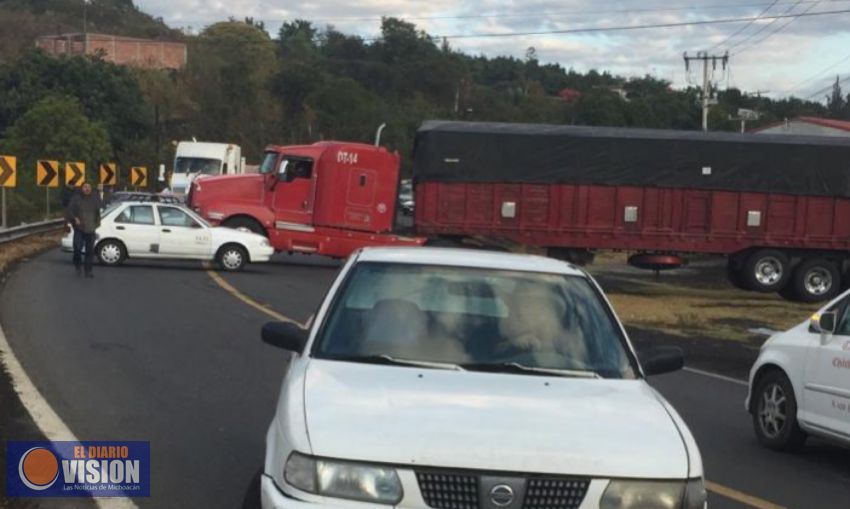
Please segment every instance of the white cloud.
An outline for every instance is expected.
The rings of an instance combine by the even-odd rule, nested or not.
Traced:
[[[739,23],[585,34],[524,36],[520,37],[459,39],[451,41],[454,47],[476,54],[523,56],[528,46],[535,46],[539,59],[580,70],[597,69],[628,76],[651,74],[674,81],[674,86],[686,86],[682,53],[707,49],[726,41],[716,52],[732,49],[732,83],[746,90],[769,90],[771,94],[780,94],[838,60],[848,52],[850,37],[850,14],[836,14],[794,20],[758,21],[727,42],[727,37],[745,24]],[[742,0],[733,6],[729,0],[647,0],[642,2],[611,0],[476,0],[464,2],[453,0],[362,0],[353,4],[336,0],[312,0],[305,2],[266,0],[237,0],[208,2],[197,0],[136,0],[141,9],[164,18],[171,26],[199,28],[232,16],[239,19],[249,16],[264,22],[273,34],[284,19],[299,17],[314,20],[317,26],[332,24],[341,31],[371,37],[379,32],[380,16],[391,15],[406,17],[431,34],[438,35],[546,31],[598,26],[629,26],[723,18],[751,17],[762,11],[770,2],[766,0]],[[824,86],[835,74],[850,75],[849,61],[796,89],[795,94],[805,96]],[[814,6],[811,0],[803,0],[789,12],[850,9],[850,0],[822,0]],[[780,0],[768,13],[781,14],[794,5],[797,0]]]

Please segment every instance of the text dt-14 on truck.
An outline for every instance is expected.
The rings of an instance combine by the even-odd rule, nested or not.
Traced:
[[[244,227],[266,234],[277,250],[345,257],[358,247],[380,245],[415,245],[438,240],[459,242],[470,238],[542,248],[552,257],[574,260],[591,258],[595,250],[612,249],[632,251],[631,263],[651,269],[681,265],[683,254],[700,253],[728,256],[730,279],[740,287],[806,301],[828,300],[840,291],[850,256],[850,140],[837,138],[540,125],[432,121],[424,123],[417,132],[414,153],[415,220],[412,231],[399,231],[394,224],[399,176],[399,157],[381,147],[346,142],[323,142],[305,146],[269,146],[259,175],[212,177],[194,183],[189,204],[211,222]]]

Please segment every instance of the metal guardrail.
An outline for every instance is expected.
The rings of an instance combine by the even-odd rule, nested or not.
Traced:
[[[48,232],[56,230],[62,227],[64,223],[64,219],[59,219],[51,220],[28,224],[0,230],[0,244],[2,244],[36,234]]]

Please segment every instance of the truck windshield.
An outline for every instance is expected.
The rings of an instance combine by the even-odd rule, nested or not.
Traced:
[[[217,175],[221,173],[222,161],[217,159],[202,158],[194,157],[176,157],[174,173],[188,174],[189,173],[198,173],[208,175]]]
[[[401,361],[444,363],[472,370],[494,370],[509,367],[530,371],[561,370],[608,378],[634,378],[636,373],[625,348],[625,340],[610,310],[594,287],[584,277],[503,270],[485,270],[457,267],[383,263],[360,263],[353,269],[333,307],[313,352],[315,357],[358,362],[385,356]]]

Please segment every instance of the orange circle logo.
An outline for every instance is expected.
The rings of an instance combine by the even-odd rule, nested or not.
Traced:
[[[49,450],[42,447],[33,447],[23,454],[19,463],[19,476],[21,480],[28,488],[39,491],[44,490],[52,486],[58,477],[59,471],[59,464],[55,455]]]

